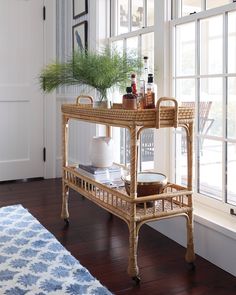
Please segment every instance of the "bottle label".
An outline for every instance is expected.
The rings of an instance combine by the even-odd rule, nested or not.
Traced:
[[[146,108],[155,108],[155,93],[151,91],[148,91],[145,96],[146,104]]]

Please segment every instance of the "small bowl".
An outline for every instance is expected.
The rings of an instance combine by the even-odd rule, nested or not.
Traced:
[[[167,177],[163,174],[155,172],[139,172],[137,176],[137,197],[153,195],[162,193],[164,189],[167,184]],[[130,195],[130,175],[127,176],[122,178],[125,184],[125,188],[128,195]],[[152,207],[154,204],[154,202],[147,202],[147,207]]]

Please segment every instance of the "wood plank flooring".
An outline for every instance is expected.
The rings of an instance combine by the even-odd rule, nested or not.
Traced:
[[[111,215],[71,190],[69,201],[70,226],[65,229],[64,222],[60,219],[61,201],[61,179],[56,179],[25,182],[8,182],[0,184],[0,207],[15,204],[21,204],[31,212],[70,252],[104,285],[115,294],[125,295],[134,294],[143,294],[147,295],[158,294],[169,295],[173,294],[184,295],[188,294],[195,295],[211,295],[236,294],[236,277],[232,276],[198,256],[196,260],[196,271],[190,271],[184,259],[185,249],[146,225],[141,228],[139,237],[138,256],[138,262],[140,269],[141,282],[139,286],[135,286],[134,282],[129,278],[126,271],[128,258],[128,229],[125,223],[116,217]]]

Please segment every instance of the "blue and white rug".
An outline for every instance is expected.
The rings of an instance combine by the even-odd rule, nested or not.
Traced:
[[[0,294],[15,295],[52,295],[67,294],[72,295],[83,294],[106,295],[111,294],[103,285],[90,274],[88,270],[81,265],[56,239],[52,234],[48,231],[24,208],[20,205],[14,205],[0,208]]]

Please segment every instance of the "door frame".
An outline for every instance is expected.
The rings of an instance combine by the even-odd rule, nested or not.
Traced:
[[[52,93],[44,95],[44,119],[43,117],[44,125],[44,146],[46,149],[46,160],[44,166],[44,178],[56,178],[56,91],[52,92]],[[56,0],[44,0],[44,5],[46,8],[46,19],[44,22],[44,66],[50,62],[56,58]]]

